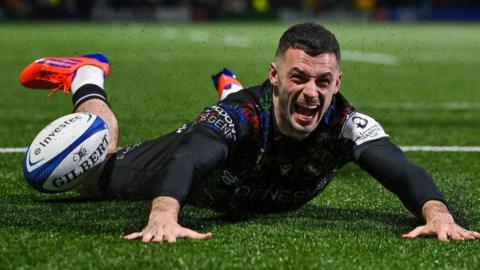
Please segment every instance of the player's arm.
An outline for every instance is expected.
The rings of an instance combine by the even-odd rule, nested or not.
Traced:
[[[172,159],[167,171],[164,179],[159,179],[151,188],[152,197],[155,198],[152,202],[148,223],[142,231],[133,233],[125,236],[126,240],[140,239],[144,242],[159,242],[166,241],[170,243],[175,242],[177,238],[198,239],[209,239],[213,235],[210,233],[199,233],[179,225],[178,220],[178,216],[181,206],[185,201],[191,185],[193,181],[198,181],[204,175],[212,170],[221,162],[226,158],[228,150],[227,145],[222,138],[206,127],[200,126],[196,126],[193,130],[189,131],[184,137],[181,145]]]
[[[384,186],[398,196],[402,202],[408,209],[419,217],[425,219],[425,225],[418,227],[406,234],[401,236],[405,238],[415,238],[421,236],[436,236],[440,240],[473,240],[480,237],[480,233],[467,230],[456,224],[451,214],[439,189],[431,177],[427,174],[425,170],[411,163],[400,149],[388,140],[372,142],[360,155],[357,162],[361,167],[375,178]]]
[[[392,143],[386,137],[372,142],[368,142],[360,146],[362,148],[356,163],[363,169],[371,175],[390,191],[397,195],[404,205],[408,209],[419,218],[422,218],[422,208],[424,203],[430,200],[436,200],[446,205],[445,201],[439,189],[432,179],[423,168],[417,166],[410,162],[402,150]]]
[[[359,113],[354,113],[347,121],[342,134],[346,138],[351,139],[355,145],[354,157],[357,164],[371,175],[390,191],[397,195],[405,206],[418,217],[425,220],[425,225],[416,228],[408,234],[404,234],[403,238],[413,238],[426,235],[435,235],[441,240],[445,240],[449,237],[454,240],[469,240],[478,238],[480,234],[466,230],[456,224],[446,205],[445,201],[439,189],[432,178],[428,175],[424,169],[411,163],[402,150],[388,140],[388,136],[374,119]]]

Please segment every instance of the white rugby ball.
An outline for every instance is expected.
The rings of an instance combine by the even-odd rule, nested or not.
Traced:
[[[90,169],[101,163],[105,160],[110,139],[107,127],[104,121],[98,116],[88,113],[74,113],[59,118],[48,125],[36,136],[26,152],[23,164],[23,169],[24,175],[28,183],[34,188],[39,191],[47,193],[55,193],[65,191],[73,188],[79,185],[84,180],[80,176]]]

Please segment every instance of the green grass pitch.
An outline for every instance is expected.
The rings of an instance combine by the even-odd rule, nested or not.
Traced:
[[[200,231],[212,231],[215,237],[208,241],[180,241],[174,245],[156,245],[122,241],[122,234],[142,229],[148,214],[149,202],[83,202],[76,200],[73,192],[55,195],[39,194],[26,185],[21,172],[22,153],[0,153],[0,269],[281,269],[478,269],[480,242],[443,243],[431,238],[404,241],[399,235],[416,226],[417,220],[406,211],[397,199],[354,165],[348,165],[321,195],[297,212],[261,216],[245,220],[230,220],[210,211],[186,207],[180,217],[180,223]],[[71,100],[60,93],[48,98],[47,92],[24,90],[18,83],[18,74],[25,65],[40,57],[86,54],[101,51],[112,61],[112,72],[105,84],[112,106],[117,113],[121,128],[120,145],[127,145],[163,134],[194,118],[197,113],[216,99],[209,76],[225,66],[231,68],[246,86],[258,84],[264,80],[279,37],[288,25],[272,24],[0,24],[0,147],[26,147],[40,129],[55,118],[71,112]],[[326,25],[337,35],[344,53],[342,91],[358,110],[376,118],[398,145],[479,146],[480,78],[480,24],[385,25]],[[480,230],[480,173],[478,169],[479,153],[452,153],[408,152],[409,157],[432,174],[455,210],[458,221],[471,229]]]

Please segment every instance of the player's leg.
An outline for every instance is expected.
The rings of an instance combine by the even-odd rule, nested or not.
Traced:
[[[108,103],[106,93],[104,89],[104,74],[103,70],[95,66],[87,65],[78,69],[72,82],[71,89],[73,96],[74,112],[86,112],[94,114],[102,118],[108,127],[110,138],[108,149],[108,155],[106,161],[87,173],[86,179],[76,190],[83,198],[90,199],[103,199],[104,195],[99,183],[103,173],[106,169],[107,162],[111,155],[117,151],[118,145],[118,123],[116,118]]]
[[[116,118],[108,103],[106,93],[104,89],[104,71],[99,67],[90,65],[86,65],[81,67],[77,70],[71,86],[71,90],[73,94],[73,103],[75,112],[87,112],[99,116],[107,125],[109,131],[110,139],[108,150],[109,154],[116,152],[118,145],[118,123]]]
[[[54,89],[53,93],[61,89],[67,94],[72,92],[74,108],[75,112],[88,112],[97,115],[105,121],[109,130],[110,136],[109,153],[115,152],[118,145],[118,126],[116,118],[108,104],[106,92],[104,90],[104,79],[109,73],[110,66],[107,58],[101,54],[92,54],[79,57],[54,57],[38,59],[26,67],[20,75],[20,81],[24,86],[35,89]]]
[[[86,112],[94,114],[102,118],[107,125],[109,132],[110,137],[110,141],[108,149],[109,154],[116,152],[118,145],[118,125],[117,120],[114,114],[108,105],[103,101],[99,99],[92,99],[83,103],[76,108],[75,112]]]
[[[111,155],[117,151],[118,145],[118,123],[116,118],[108,103],[107,96],[104,87],[105,72],[99,67],[91,65],[86,65],[79,68],[76,72],[71,85],[71,90],[73,94],[72,100],[75,112],[86,112],[94,114],[102,118],[108,127],[110,138],[108,150],[108,155],[106,161],[87,173],[86,180],[75,190],[83,197],[89,199],[103,199],[103,191],[100,187],[99,182],[106,168],[107,162]]]
[[[103,119],[109,129],[110,141],[108,149],[109,154],[116,152],[118,145],[118,124],[115,116],[108,104],[107,96],[104,90],[104,79],[109,73],[109,63],[107,58],[100,54],[95,54],[79,57],[58,57],[44,58],[37,60],[26,67],[20,75],[20,81],[24,86],[35,89],[54,89],[53,93],[61,89],[67,94],[72,93],[72,98],[75,112],[86,112],[94,114]],[[98,181],[105,167],[106,161],[84,173],[85,182],[77,189],[83,196],[89,198],[102,199],[102,194],[98,186]]]

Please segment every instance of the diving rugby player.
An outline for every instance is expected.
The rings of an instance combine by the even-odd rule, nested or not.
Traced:
[[[369,116],[356,111],[339,91],[342,79],[340,48],[335,36],[321,25],[309,23],[291,26],[280,38],[274,61],[269,66],[267,79],[260,85],[244,89],[227,69],[213,77],[221,100],[203,111],[195,120],[164,136],[116,151],[118,143],[118,130],[117,121],[107,102],[102,80],[109,74],[109,61],[101,54],[78,57],[61,57],[40,59],[26,67],[20,76],[22,84],[31,88],[52,88],[73,94],[75,112],[89,112],[99,116],[107,123],[112,141],[109,146],[109,158],[91,174],[90,180],[82,186],[82,195],[103,199],[151,199],[152,203],[148,223],[142,230],[124,236],[128,240],[138,239],[146,242],[175,242],[178,238],[207,239],[212,237],[211,233],[199,233],[179,225],[178,216],[182,205],[187,204],[205,207],[231,214],[260,213],[295,210],[304,205],[321,193],[344,165],[350,162],[357,164],[398,197],[408,210],[426,223],[401,236],[407,238],[431,235],[441,240],[471,240],[480,238],[480,233],[467,230],[456,224],[439,189],[425,170],[411,163],[400,149],[392,143],[380,124]]]

